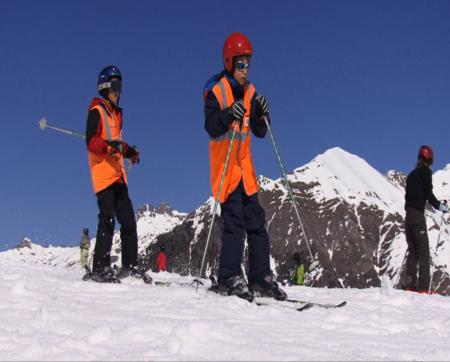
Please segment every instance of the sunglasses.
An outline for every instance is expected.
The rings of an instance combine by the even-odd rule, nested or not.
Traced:
[[[244,70],[248,70],[250,63],[248,62],[237,61],[235,67],[237,69],[241,71]]]

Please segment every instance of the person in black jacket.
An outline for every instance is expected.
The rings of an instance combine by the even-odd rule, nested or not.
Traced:
[[[434,208],[446,213],[448,209],[445,202],[439,202],[433,194],[432,177],[431,166],[433,162],[433,152],[430,146],[424,145],[419,148],[417,167],[408,175],[406,183],[405,206],[406,213],[405,224],[405,230],[408,247],[406,265],[406,276],[407,274],[405,289],[411,291],[428,292],[430,283],[430,260],[429,243],[425,218],[424,213],[427,200]],[[417,271],[420,277],[417,280]]]
[[[263,95],[257,94],[253,84],[247,79],[253,47],[248,38],[241,33],[232,33],[226,38],[223,49],[224,71],[210,79],[205,88],[204,99],[205,128],[210,138],[210,151],[211,181],[214,197],[221,202],[221,217],[224,223],[218,277],[218,291],[248,299],[253,298],[254,293],[278,299],[286,299],[286,293],[279,287],[270,267],[270,245],[269,236],[265,227],[265,212],[258,199],[258,184],[253,164],[250,144],[251,134],[262,139],[267,133],[266,120],[270,123],[269,104]],[[241,265],[243,256],[245,235],[247,235],[249,250],[249,260],[248,287],[241,274]],[[224,176],[223,188],[219,194],[219,180],[223,173],[226,157],[233,131],[237,134],[230,152],[228,167]]]

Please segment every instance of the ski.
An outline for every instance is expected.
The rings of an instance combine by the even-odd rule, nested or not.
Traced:
[[[277,300],[273,298],[266,297],[254,295],[248,296],[241,296],[240,298],[256,304],[259,306],[278,305],[287,308],[294,309],[298,311],[304,311],[316,307],[327,309],[338,308],[345,306],[348,303],[345,301],[338,303],[320,303],[301,300],[294,299],[290,298],[283,300]],[[212,276],[210,276],[210,280],[212,285],[208,290],[223,296],[229,296],[226,292],[220,289],[216,279]]]
[[[337,303],[321,303],[306,301],[292,299],[288,299],[285,301],[290,303],[297,304],[301,304],[314,306],[327,309],[338,308],[345,306],[348,302],[344,301]]]
[[[167,287],[174,286],[174,285],[186,287],[189,286],[194,286],[193,282],[185,282],[167,281],[154,281],[154,285],[159,286],[163,286]]]
[[[287,308],[294,309],[301,312],[310,309],[314,307],[329,309],[339,308],[344,306],[348,303],[345,301],[338,303],[321,303],[306,301],[301,300],[289,299],[282,301],[275,300],[270,298],[255,297],[254,302],[259,306],[279,305]]]

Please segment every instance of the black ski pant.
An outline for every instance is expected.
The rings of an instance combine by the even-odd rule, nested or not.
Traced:
[[[242,180],[237,189],[231,193],[225,203],[221,203],[221,216],[224,222],[224,229],[221,249],[219,271],[219,283],[223,283],[227,278],[241,274],[241,265],[243,257],[245,232],[247,237],[249,252],[249,283],[255,282],[264,277],[270,273],[270,252],[269,237],[265,227],[265,212],[259,202],[257,193],[250,196],[246,195]]]
[[[98,225],[93,264],[94,269],[98,269],[111,265],[111,260],[110,256],[115,225],[115,217],[121,225],[120,231],[121,237],[122,267],[137,266],[137,255],[138,245],[136,223],[133,206],[128,194],[128,189],[126,183],[118,181],[107,188],[97,193],[97,201],[100,212],[98,216],[99,220]]]
[[[430,282],[430,261],[429,242],[427,232],[427,228],[424,214],[413,208],[408,208],[406,211],[405,226],[406,239],[408,244],[408,254],[406,262],[406,288],[421,291],[428,291]],[[417,271],[419,275],[418,282],[417,279]]]

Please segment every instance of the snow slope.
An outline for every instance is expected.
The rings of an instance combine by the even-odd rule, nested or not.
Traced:
[[[319,289],[300,287],[287,287],[289,296],[317,301],[348,301],[348,306],[335,310],[313,309],[303,312],[272,306],[260,307],[234,297],[222,297],[200,290],[197,295],[192,288],[148,286],[136,280],[129,280],[119,286],[80,281],[81,270],[57,268],[46,265],[25,265],[11,261],[2,254],[0,258],[0,309],[0,355],[2,360],[450,360],[450,299],[445,297],[421,295],[398,291],[390,296],[381,294],[378,288],[362,290],[342,289]],[[178,279],[176,275],[153,275],[162,279]]]

